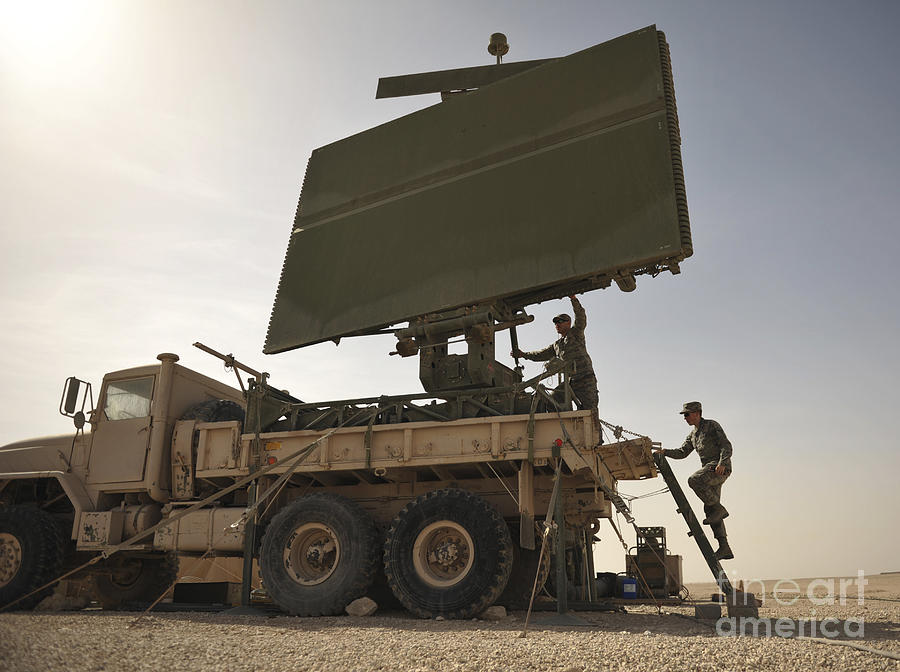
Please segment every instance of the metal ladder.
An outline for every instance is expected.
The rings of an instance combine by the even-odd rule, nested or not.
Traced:
[[[675,512],[682,514],[689,528],[688,536],[693,537],[713,574],[717,583],[724,594],[730,596],[733,592],[733,588],[720,564],[704,531],[702,526],[696,517],[679,483],[665,457],[654,453],[653,458],[659,471],[666,483],[678,507]]]
[[[614,491],[602,482],[599,485],[605,496],[614,506],[619,513],[624,517],[629,524],[634,524],[635,520],[626,502]]]

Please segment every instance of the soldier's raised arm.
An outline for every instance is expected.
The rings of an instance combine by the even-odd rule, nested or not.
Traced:
[[[572,326],[572,330],[578,330],[583,331],[586,327],[587,322],[586,313],[582,305],[575,295],[569,296],[572,305],[574,316],[574,322]]]

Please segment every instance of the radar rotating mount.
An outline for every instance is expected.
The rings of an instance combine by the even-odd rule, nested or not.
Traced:
[[[394,332],[398,340],[395,354],[405,357],[420,355],[420,379],[425,390],[433,392],[509,386],[522,381],[521,372],[497,362],[495,358],[495,333],[531,322],[535,319],[520,309],[512,309],[501,302],[467,307],[451,311],[420,316],[410,321],[409,326]],[[451,339],[463,335],[468,351],[466,355],[448,353]]]

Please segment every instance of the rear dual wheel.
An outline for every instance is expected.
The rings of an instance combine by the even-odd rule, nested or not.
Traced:
[[[295,500],[275,516],[267,527],[260,551],[260,569],[264,583],[272,599],[283,609],[291,614],[304,616],[335,615],[341,613],[349,603],[365,594],[376,574],[378,545],[375,526],[370,516],[351,500],[329,493],[319,493]]]
[[[423,495],[406,506],[391,523],[383,549],[384,570],[389,588],[407,610],[421,617],[465,618],[477,615],[497,600],[507,583],[513,560],[512,542],[505,521],[481,497],[459,489],[445,489]],[[260,571],[271,598],[283,609],[298,616],[337,615],[352,601],[366,593],[377,573],[377,533],[373,521],[355,502],[328,492],[300,498],[283,509],[268,525],[260,550]]]
[[[513,557],[512,543],[506,523],[486,501],[474,494],[460,489],[444,489],[425,494],[408,504],[394,519],[387,534],[383,556],[386,576],[392,591],[408,611],[421,617],[469,618],[478,614],[495,602],[503,591],[509,578]]]

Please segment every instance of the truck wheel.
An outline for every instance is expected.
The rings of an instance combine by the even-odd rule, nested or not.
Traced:
[[[4,606],[60,576],[64,550],[63,533],[51,515],[37,508],[26,506],[0,507],[0,608]],[[17,603],[12,609],[30,609],[54,590],[52,586]]]
[[[394,519],[388,532],[384,550],[385,572],[391,589],[407,610],[420,617],[468,618],[477,615],[496,601],[507,584],[513,560],[512,543],[507,525],[497,512],[481,497],[460,489],[444,489],[425,494],[408,504]]]
[[[533,550],[522,548],[514,541],[512,545],[513,553],[513,562],[509,580],[505,589],[496,603],[512,608],[527,608],[530,601],[536,574],[538,578],[535,595],[539,595],[550,574],[551,552],[550,545],[545,549],[542,559],[540,554],[541,544],[540,536],[536,535],[536,548]],[[519,535],[517,520],[514,530],[510,529],[511,534]]]
[[[303,616],[333,615],[340,614],[350,602],[364,595],[373,581],[377,566],[377,532],[371,517],[356,503],[346,498],[329,493],[318,493],[295,500],[275,516],[267,527],[260,550],[259,561],[264,584],[275,603],[291,614]]]
[[[152,602],[161,596],[176,580],[178,573],[178,562],[175,554],[169,554],[156,558],[139,557],[122,553],[118,553],[113,555],[101,565],[95,579],[95,597],[104,609],[122,609],[134,603]]]
[[[244,409],[238,403],[228,400],[216,400],[214,399],[194,406],[181,416],[180,420],[187,420],[192,419],[204,422],[213,422],[237,420],[243,422],[245,415]]]

